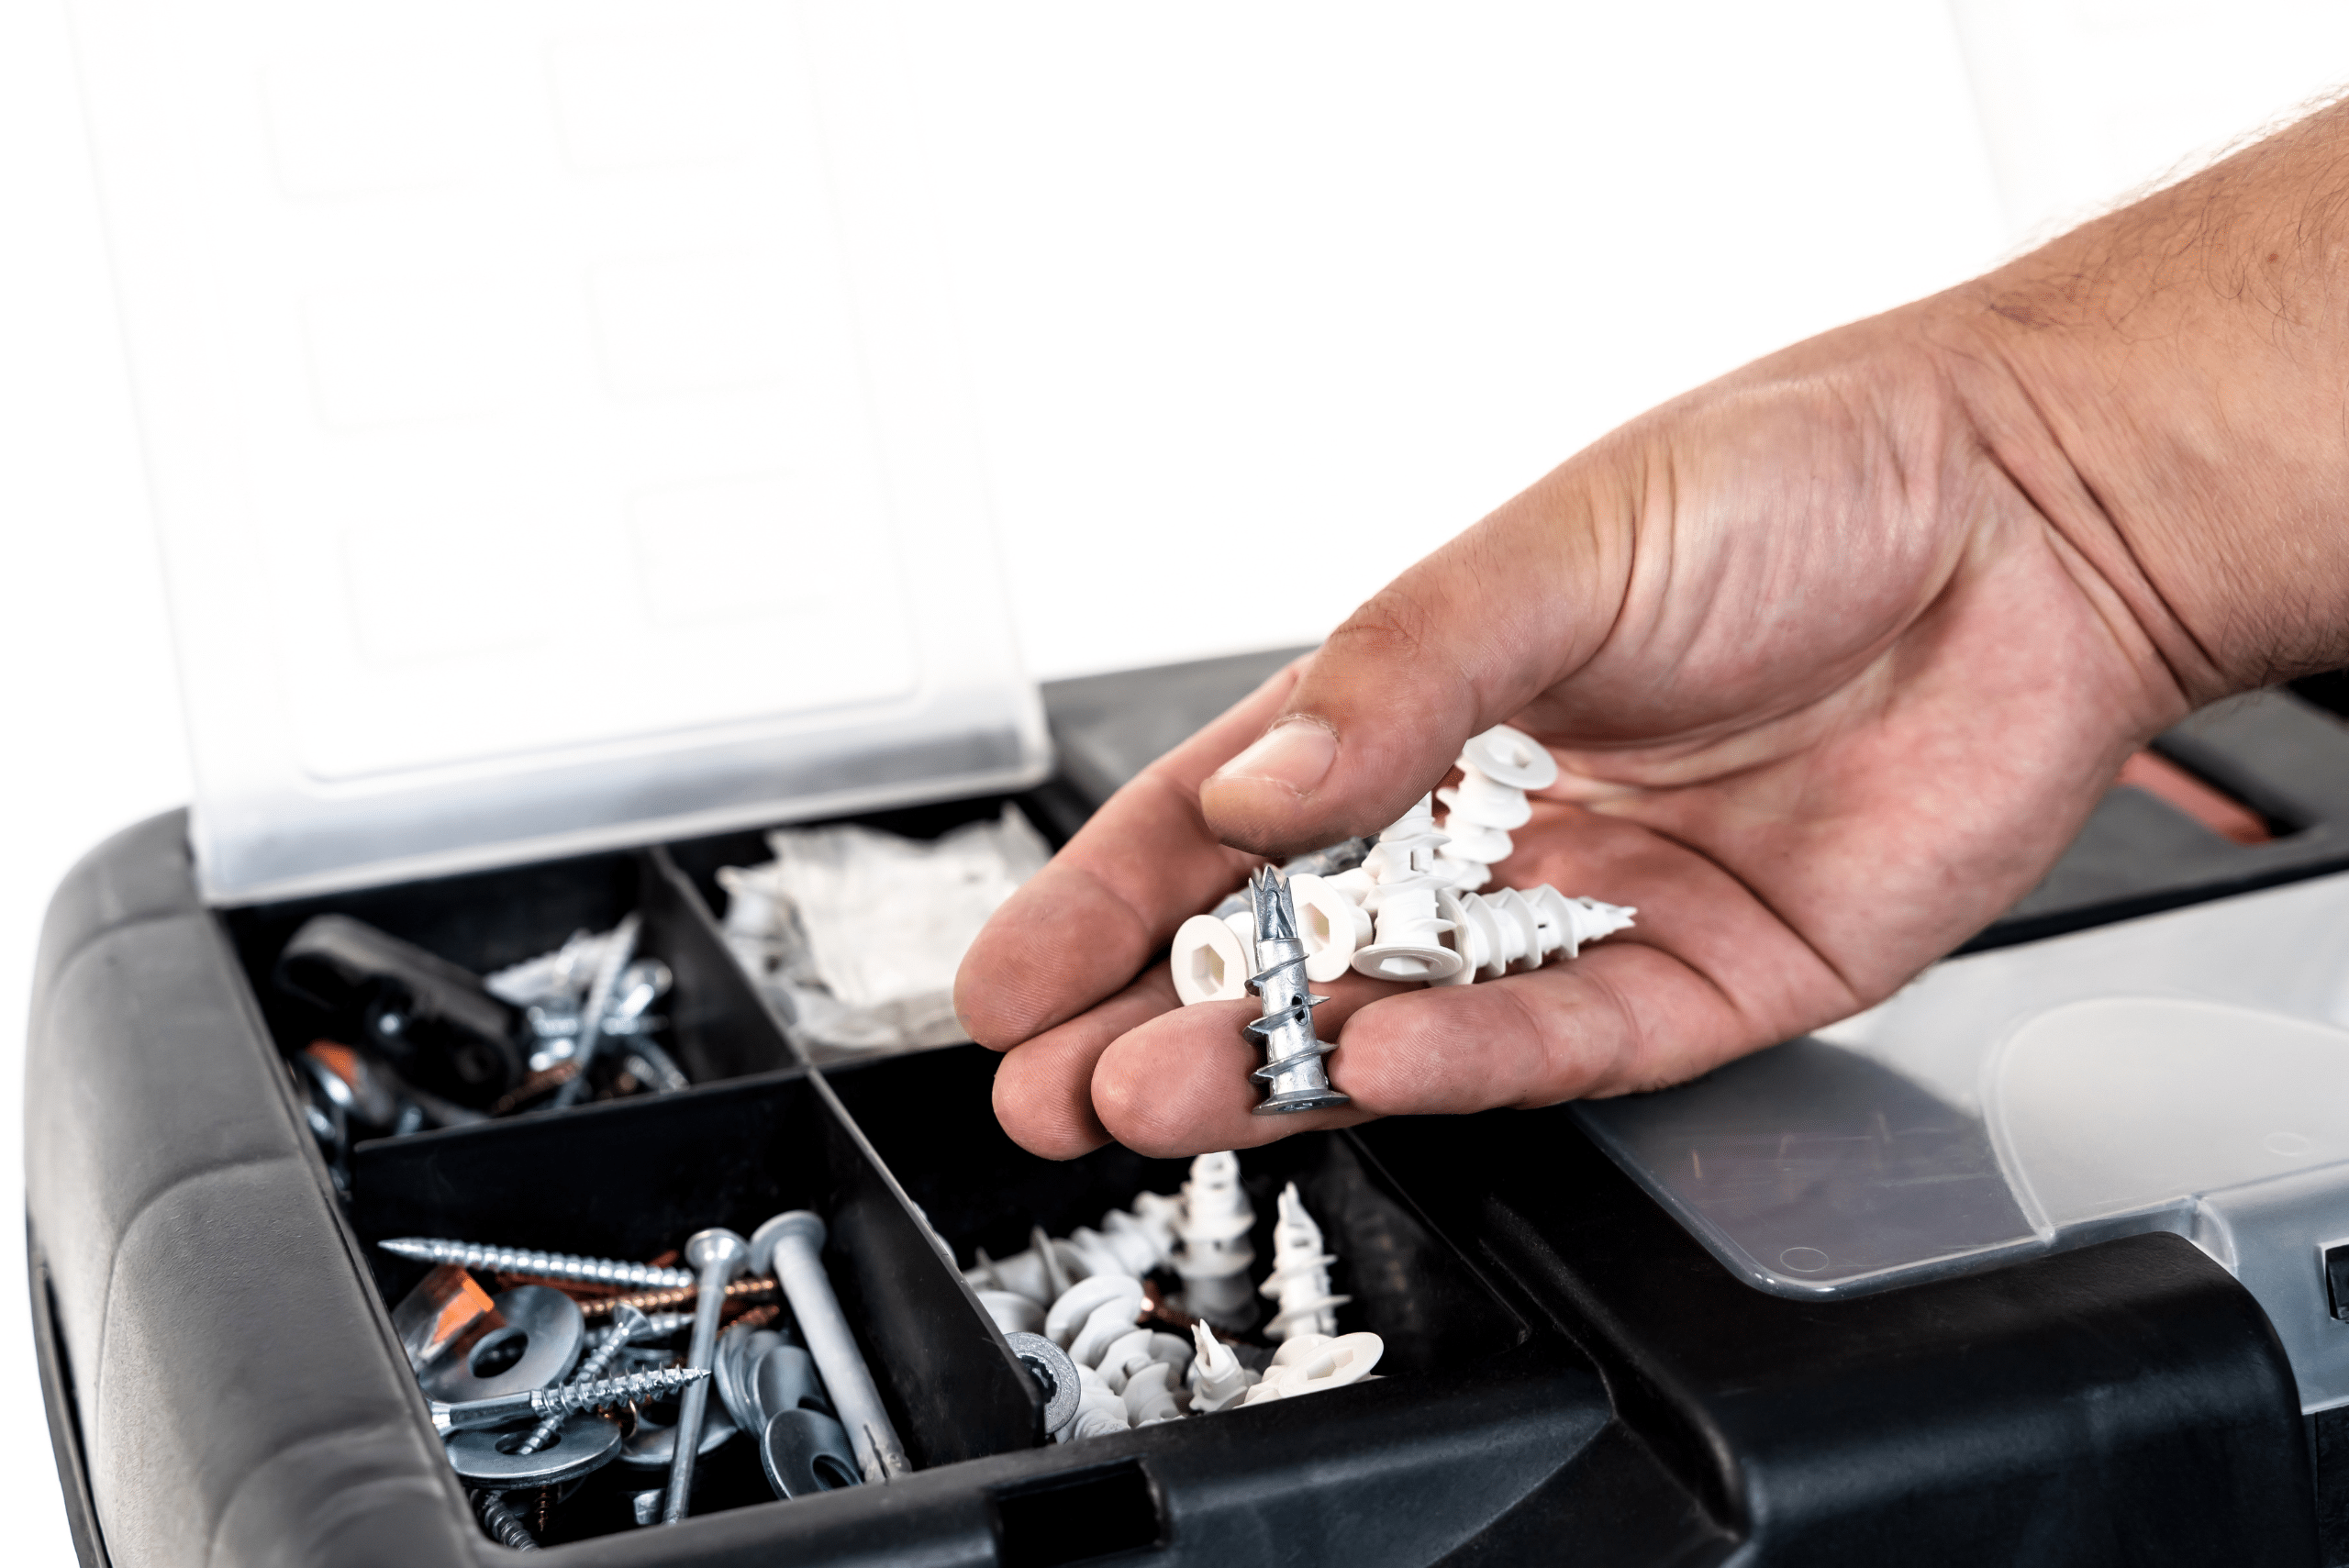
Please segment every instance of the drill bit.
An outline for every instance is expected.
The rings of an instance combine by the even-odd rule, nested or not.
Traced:
[[[1267,866],[1250,879],[1256,929],[1254,954],[1257,970],[1247,984],[1260,996],[1263,1017],[1241,1027],[1263,1047],[1267,1062],[1252,1074],[1267,1084],[1267,1097],[1252,1109],[1258,1115],[1281,1114],[1346,1106],[1351,1097],[1330,1086],[1322,1058],[1336,1046],[1318,1040],[1310,1010],[1328,998],[1310,995],[1306,983],[1304,948],[1297,936],[1293,897],[1283,874]]]

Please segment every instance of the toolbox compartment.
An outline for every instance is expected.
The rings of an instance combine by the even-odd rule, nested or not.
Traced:
[[[1113,1144],[1065,1163],[1042,1160],[1012,1143],[992,1118],[989,1094],[996,1058],[973,1045],[828,1071],[841,1102],[961,1265],[971,1264],[976,1248],[999,1258],[1026,1247],[1031,1225],[1058,1237],[1131,1202],[1138,1191],[1175,1192],[1187,1173],[1188,1161],[1148,1159]],[[1444,1373],[1521,1347],[1532,1330],[1419,1214],[1411,1201],[1347,1133],[1308,1133],[1241,1153],[1241,1178],[1254,1214],[1255,1279],[1269,1272],[1277,1195],[1292,1180],[1339,1261],[1331,1269],[1332,1292],[1353,1298],[1338,1309],[1338,1332],[1374,1331],[1386,1341],[1378,1370],[1381,1379]]]
[[[930,1242],[900,1190],[819,1082],[797,1068],[719,1086],[362,1145],[354,1157],[351,1221],[387,1310],[427,1270],[372,1246],[392,1236],[441,1236],[598,1256],[647,1259],[676,1247],[694,1230],[722,1225],[745,1234],[784,1210],[811,1208],[827,1221],[826,1267],[910,1460],[918,1471],[1031,1446],[1040,1430],[1041,1399]],[[697,1485],[696,1513],[774,1500],[747,1444],[736,1440],[717,1451],[715,1471]],[[565,1505],[562,1538],[634,1528],[623,1508],[582,1518]]]
[[[796,1066],[796,1059],[772,1029],[763,1027],[753,989],[700,913],[699,903],[662,849],[618,851],[233,910],[222,916],[274,1040],[290,1055],[316,1037],[313,1013],[270,982],[286,941],[314,915],[348,915],[482,975],[559,947],[577,930],[607,931],[633,909],[643,917],[638,952],[665,962],[675,976],[674,990],[661,1006],[670,1020],[673,1053],[689,1078],[697,1084]]]

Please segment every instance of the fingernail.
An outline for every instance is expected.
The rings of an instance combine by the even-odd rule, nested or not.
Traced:
[[[1333,763],[1337,748],[1337,738],[1324,724],[1309,719],[1293,719],[1282,722],[1218,770],[1218,779],[1259,779],[1284,784],[1302,798],[1320,784]]]

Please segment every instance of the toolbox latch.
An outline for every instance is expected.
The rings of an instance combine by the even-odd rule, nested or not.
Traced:
[[[2323,1267],[2329,1310],[2333,1319],[2349,1322],[2349,1241],[2326,1247],[2323,1253]]]
[[[1157,1491],[1139,1459],[1056,1475],[1037,1482],[996,1489],[991,1495],[1001,1568],[1058,1568],[1125,1551],[1160,1547],[1166,1542],[1165,1522]]]

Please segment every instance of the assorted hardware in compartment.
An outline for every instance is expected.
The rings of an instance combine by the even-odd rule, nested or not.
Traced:
[[[351,1152],[359,1142],[618,1098],[677,1092],[689,1084],[783,1067],[794,1060],[786,1044],[756,1023],[740,978],[675,867],[658,850],[596,856],[232,912],[228,925],[338,1187],[348,1193]]]
[[[1530,1331],[1348,1133],[1309,1131],[1263,1147],[1186,1161],[1146,1158],[1114,1143],[1072,1162],[1046,1161],[1014,1145],[990,1114],[996,1056],[974,1046],[838,1068],[828,1084],[954,1259],[979,1308],[999,1324],[1037,1325],[1046,1336],[1141,1371],[1130,1358],[1147,1349],[1172,1365],[1182,1359],[1156,1335],[1197,1340],[1190,1325],[1203,1321],[1243,1366],[1262,1373],[1286,1344],[1375,1336],[1379,1345],[1375,1376],[1400,1379],[1458,1372],[1523,1344]],[[1200,1383],[1184,1367],[1178,1404],[1189,1415]],[[1089,1278],[1109,1282],[1073,1325]],[[1301,1212],[1322,1239],[1314,1248],[1297,1221]],[[1117,1320],[1139,1292],[1136,1321]],[[1048,1255],[1065,1286],[1058,1289],[1044,1263]]]
[[[695,1427],[693,1387],[615,1389],[602,1413],[572,1413],[549,1448],[518,1453],[546,1411],[517,1409],[503,1427],[447,1440],[451,1462],[470,1492],[503,1494],[504,1506],[484,1508],[484,1529],[557,1542],[873,1482],[913,1469],[1028,1446],[1040,1400],[818,1083],[795,1071],[715,1088],[371,1142],[355,1152],[351,1218],[426,1397],[453,1407],[462,1398],[538,1393],[551,1405],[572,1381],[707,1371],[700,1429],[684,1481],[673,1486],[680,1430]]]
[[[298,936],[321,916],[345,917],[479,976],[492,999],[557,1014],[649,959],[675,972],[662,1010],[690,1092],[607,1094],[551,1114],[478,1115],[411,1129],[347,1117],[345,1137],[324,1145],[377,1286],[483,1530],[511,1545],[586,1539],[680,1518],[862,1488],[896,1472],[873,1466],[797,1308],[755,1272],[730,1283],[696,1354],[699,1283],[677,1277],[688,1237],[724,1230],[749,1240],[770,1217],[803,1209],[825,1230],[819,1267],[834,1286],[845,1334],[908,1471],[1028,1452],[1045,1464],[1095,1465],[1120,1441],[1193,1443],[1194,1417],[1346,1383],[1466,1368],[1520,1343],[1527,1331],[1342,1135],[1317,1134],[1198,1162],[1144,1160],[1115,1146],[1069,1164],[1042,1161],[1011,1145],[991,1116],[994,1056],[970,1045],[900,1055],[864,1051],[818,1075],[803,1067],[707,906],[718,871],[761,840],[746,834],[231,913],[227,920],[283,1050],[295,1062],[316,1038],[317,1002],[269,989]],[[1072,1290],[1020,1309],[1018,1329],[983,1295],[1018,1284],[1018,1254],[1041,1234]],[[707,1413],[681,1511],[671,1508],[668,1472],[697,1381]],[[925,837],[1000,816],[991,800],[896,815]],[[1120,1229],[1128,1274],[1111,1278],[1110,1210],[1158,1215],[1163,1244]],[[964,1264],[996,1270],[993,1284],[963,1278]],[[635,922],[634,946],[599,937]],[[1342,1431],[1347,1406],[1332,1401],[1326,1418]]]
[[[557,1505],[607,1465],[616,1465],[635,1521],[674,1523],[689,1512],[699,1460],[739,1434],[755,1445],[761,1471],[776,1496],[790,1499],[905,1473],[908,1464],[819,1257],[827,1231],[820,1218],[804,1208],[775,1215],[746,1237],[719,1226],[695,1232],[681,1249],[685,1268],[430,1238],[395,1238],[378,1243],[386,1253],[434,1265],[393,1310],[393,1322],[445,1440],[445,1453],[491,1535],[512,1546],[535,1545]],[[488,1269],[506,1288],[491,1298],[473,1275]]]

